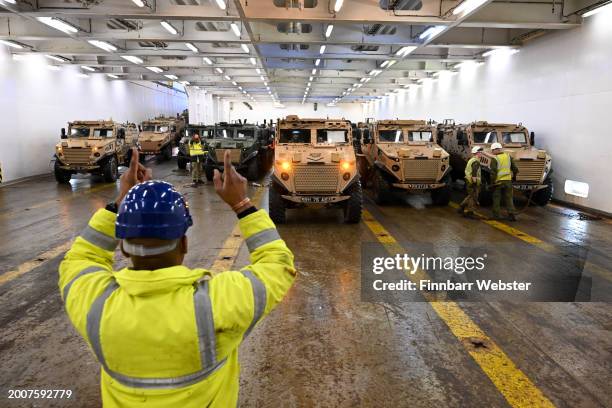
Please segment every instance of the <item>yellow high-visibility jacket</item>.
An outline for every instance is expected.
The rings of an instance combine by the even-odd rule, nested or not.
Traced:
[[[93,216],[60,265],[59,285],[68,315],[73,324],[92,349],[101,365],[101,393],[104,407],[231,407],[237,404],[239,381],[238,347],[256,323],[279,303],[291,286],[295,276],[293,255],[278,234],[273,223],[265,211],[260,210],[241,219],[239,225],[250,253],[251,264],[238,271],[228,271],[213,275],[210,271],[179,266],[150,271],[125,269],[113,271],[113,254],[118,242],[115,238],[115,214],[102,208]]]
[[[204,151],[201,143],[199,142],[190,142],[189,144],[189,148],[190,156],[195,156],[204,155],[208,151]]]

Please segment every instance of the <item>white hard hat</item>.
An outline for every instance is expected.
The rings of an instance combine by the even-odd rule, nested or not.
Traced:
[[[492,150],[498,149],[502,149],[502,145],[500,143],[496,142],[492,144],[491,147]]]
[[[472,154],[477,154],[475,153],[479,152],[483,150],[483,147],[481,146],[474,146],[471,151]]]

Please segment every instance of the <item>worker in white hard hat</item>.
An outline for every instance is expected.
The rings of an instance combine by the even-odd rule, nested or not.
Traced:
[[[501,144],[497,142],[491,145],[492,152],[495,156],[495,160],[491,160],[491,185],[493,189],[493,219],[501,219],[500,212],[500,203],[503,195],[504,204],[508,213],[508,219],[511,221],[516,221],[516,211],[513,202],[513,189],[512,182],[519,170],[514,163],[512,157],[507,153],[503,152],[503,148]]]
[[[458,211],[462,215],[466,217],[474,217],[474,214],[479,204],[478,198],[480,193],[481,181],[481,169],[480,160],[483,150],[483,146],[474,146],[471,151],[472,156],[467,163],[465,169],[465,178],[467,195],[460,205]]]

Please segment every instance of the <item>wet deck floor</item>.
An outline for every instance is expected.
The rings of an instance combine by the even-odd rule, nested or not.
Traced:
[[[371,303],[361,301],[360,257],[362,242],[377,243],[377,237],[366,224],[344,225],[335,211],[289,211],[289,222],[278,229],[295,254],[299,278],[280,307],[256,328],[241,349],[242,367],[240,405],[247,407],[482,407],[535,406],[532,400],[511,399],[516,389],[500,387],[495,372],[488,371],[472,357],[470,347],[488,347],[481,344],[465,344],[429,303]],[[0,188],[0,407],[60,406],[99,407],[98,364],[66,319],[57,287],[57,267],[71,239],[80,232],[91,214],[114,196],[116,186],[85,178],[72,181],[71,186],[58,186],[51,176]],[[559,407],[612,407],[612,304],[603,302],[555,303],[462,302],[459,307],[486,335],[547,400]],[[593,289],[609,290],[612,279],[612,224],[606,220],[581,220],[575,211],[556,206],[528,208],[512,226],[516,230],[458,217],[452,207],[432,208],[418,195],[380,208],[366,198],[365,209],[401,245],[485,242],[515,248],[528,247],[543,260],[571,246],[588,249],[584,271],[593,276]],[[188,196],[196,224],[190,233],[190,252],[185,260],[187,265],[211,267],[236,223],[234,214],[215,196],[212,186],[189,187],[189,178],[172,163],[153,164],[156,177],[172,182]],[[72,389],[75,395],[72,400],[22,401],[7,399],[8,389]],[[503,250],[495,256],[513,266],[522,254]],[[267,207],[266,187],[251,187],[251,196],[262,195],[261,207]],[[245,264],[249,255],[242,246],[235,261],[236,268]],[[542,241],[526,242],[519,233]]]

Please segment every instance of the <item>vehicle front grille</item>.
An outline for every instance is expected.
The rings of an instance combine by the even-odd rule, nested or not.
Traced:
[[[339,171],[337,166],[321,165],[295,165],[294,180],[296,192],[305,194],[328,193],[334,193],[337,191]]]
[[[215,149],[215,153],[216,161],[221,164],[224,160],[225,150],[229,151],[230,153],[231,163],[236,164],[240,162],[241,149]]]
[[[403,159],[402,161],[403,177],[405,181],[437,181],[438,171],[440,167],[440,159]]]
[[[160,141],[144,141],[140,142],[141,151],[159,151],[161,147],[157,145],[162,142]]]
[[[90,157],[92,152],[90,148],[63,148],[63,161],[68,164],[81,164],[85,165],[90,163]]]
[[[518,173],[516,177],[516,181],[540,182],[544,171],[545,164],[545,160],[514,160],[515,163],[518,169]]]

